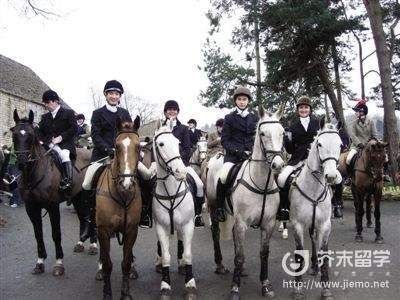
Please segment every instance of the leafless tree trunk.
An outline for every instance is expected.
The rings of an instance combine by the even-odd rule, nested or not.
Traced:
[[[132,117],[137,115],[140,117],[142,124],[148,123],[156,118],[158,110],[158,105],[142,98],[133,95],[128,92],[125,92],[124,97],[122,101],[122,106],[128,110]]]
[[[393,89],[391,81],[390,53],[386,43],[385,33],[383,29],[382,14],[382,9],[378,0],[363,0],[368,16],[375,44],[381,81],[383,103],[384,107],[384,123],[387,134],[389,146],[389,159],[391,163],[392,178],[395,178],[394,174],[397,172],[398,168],[396,161],[399,147],[399,135],[394,107],[393,94]]]
[[[93,108],[96,109],[101,108],[99,107],[103,106],[104,100],[102,95],[99,95],[99,93],[97,93],[93,87],[90,88],[92,99]]]

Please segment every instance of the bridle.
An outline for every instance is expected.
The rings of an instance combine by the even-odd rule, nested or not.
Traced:
[[[318,157],[320,164],[320,169],[322,169],[323,165],[326,161],[333,160],[334,160],[337,167],[338,163],[338,159],[336,157],[330,156],[327,157],[323,159],[322,160],[319,151],[318,143],[318,139],[321,135],[326,134],[334,134],[339,135],[339,133],[337,131],[333,130],[327,130],[329,131],[324,131],[318,134],[316,140],[316,145],[318,156]],[[308,165],[308,164],[306,165],[310,168]],[[316,171],[315,169],[314,171]]]
[[[252,161],[265,161],[270,165],[275,158],[276,157],[278,156],[282,158],[283,155],[282,154],[283,150],[267,150],[267,149],[264,144],[262,138],[263,134],[261,131],[261,126],[265,124],[280,124],[280,122],[278,121],[264,121],[259,123],[258,128],[259,135],[260,145],[263,155],[266,158],[261,160],[256,160],[252,159]]]
[[[171,162],[177,159],[181,159],[181,155],[178,155],[168,160],[164,159],[164,158],[159,150],[158,145],[156,142],[159,137],[164,134],[174,134],[171,132],[161,132],[154,137],[154,145],[156,153],[156,158],[158,162],[162,162],[164,166],[163,169],[167,174],[166,176],[162,178],[157,178],[163,180],[164,180],[170,176],[170,175],[174,175],[174,173],[172,169],[169,165]]]

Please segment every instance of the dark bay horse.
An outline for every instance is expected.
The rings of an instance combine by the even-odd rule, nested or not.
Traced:
[[[137,237],[142,205],[141,194],[139,185],[137,181],[137,167],[139,155],[139,137],[137,131],[140,125],[140,120],[138,116],[133,123],[129,122],[123,122],[117,117],[117,124],[116,151],[115,156],[107,167],[102,173],[97,183],[96,196],[96,222],[98,230],[98,237],[100,245],[100,260],[102,265],[104,285],[103,290],[103,299],[112,299],[111,283],[110,279],[112,268],[112,264],[110,256],[110,238],[113,233],[122,233],[123,259],[121,264],[123,276],[121,290],[121,299],[131,299],[129,292],[129,273],[133,259],[132,250]]]
[[[356,231],[355,241],[359,242],[363,241],[362,233],[363,227],[362,223],[364,212],[364,201],[366,201],[367,219],[370,224],[370,205],[371,201],[370,197],[373,196],[374,202],[375,232],[376,235],[375,242],[379,244],[383,243],[383,238],[381,234],[380,211],[380,204],[382,196],[383,180],[383,170],[386,157],[386,153],[385,149],[388,144],[376,139],[371,139],[365,146],[360,155],[356,160],[354,173],[352,179],[351,191],[354,199]]]
[[[21,119],[18,115],[17,110],[14,110],[14,120],[16,125],[11,129],[13,141],[19,167],[22,172],[21,183],[19,187],[21,195],[25,202],[26,211],[34,227],[34,232],[37,243],[38,260],[31,274],[39,274],[44,272],[44,261],[47,257],[45,246],[43,239],[42,222],[42,208],[48,212],[52,229],[52,237],[55,244],[56,256],[56,263],[53,269],[53,275],[59,276],[64,274],[63,257],[63,251],[61,243],[60,212],[59,207],[60,203],[66,200],[65,195],[59,189],[59,184],[61,175],[53,159],[40,143],[38,135],[33,125],[34,115],[32,111],[29,112],[29,117]],[[90,152],[85,149],[78,149],[73,178],[73,185],[71,193],[72,198],[78,195],[82,189],[81,187],[85,172],[78,171],[90,161]]]

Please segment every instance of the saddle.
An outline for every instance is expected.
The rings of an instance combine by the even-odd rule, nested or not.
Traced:
[[[236,164],[229,170],[226,181],[225,185],[226,193],[226,204],[227,211],[231,214],[233,211],[233,207],[231,198],[232,194],[236,187],[234,184],[235,184],[236,178],[244,162],[244,161],[241,162]]]

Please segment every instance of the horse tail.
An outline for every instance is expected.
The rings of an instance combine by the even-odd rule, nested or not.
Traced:
[[[220,239],[223,240],[232,240],[232,232],[234,220],[233,218],[234,217],[229,214],[227,214],[226,220],[225,222],[221,222],[219,223],[220,233]]]

